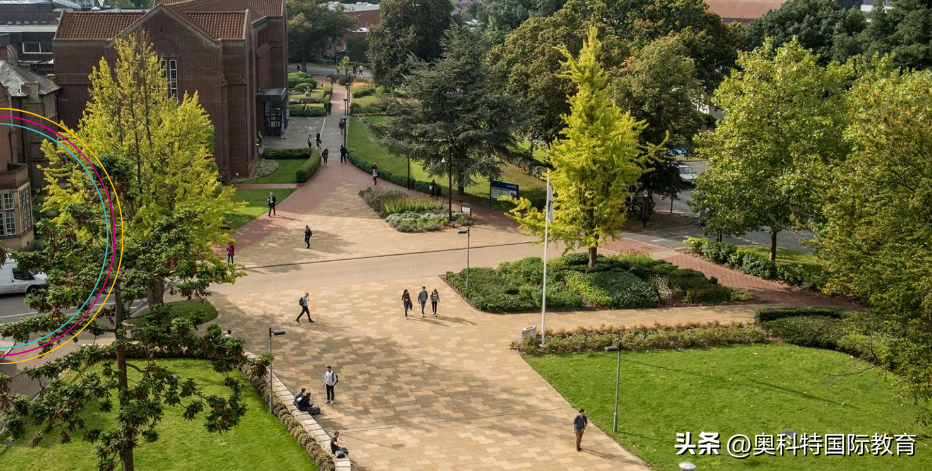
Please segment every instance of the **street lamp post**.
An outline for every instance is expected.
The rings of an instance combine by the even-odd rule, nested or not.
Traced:
[[[269,369],[269,410],[271,414],[273,411],[273,380],[272,365],[270,362]],[[285,335],[285,331],[280,329],[278,330],[274,330],[269,326],[269,353],[272,354],[272,340],[273,336],[278,336]]]
[[[617,352],[616,375],[615,399],[613,423],[613,433],[617,433],[618,423],[618,410],[619,398],[620,376],[621,342],[616,346],[610,346],[604,347],[604,351],[610,352],[612,351]]]
[[[470,278],[470,250],[471,226],[467,226],[466,230],[459,230],[458,233],[467,235],[467,255],[466,278],[466,285],[465,289],[466,291],[465,295],[468,299],[469,294]]]

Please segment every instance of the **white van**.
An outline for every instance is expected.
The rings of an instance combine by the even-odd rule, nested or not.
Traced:
[[[0,295],[5,294],[14,294],[31,293],[37,290],[49,287],[45,274],[40,272],[33,273],[28,271],[18,269],[16,260],[9,258],[0,268]]]

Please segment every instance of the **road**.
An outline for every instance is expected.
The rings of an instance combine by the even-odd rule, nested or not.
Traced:
[[[25,304],[25,295],[4,295],[0,297],[0,324],[14,322],[37,314],[37,312]],[[133,314],[146,305],[144,301],[136,301],[131,307]],[[65,311],[69,314],[74,312],[74,309]],[[105,304],[107,305],[112,304],[112,301]]]
[[[692,190],[687,190],[679,193],[673,203],[673,212],[689,215],[694,218],[694,223],[689,225],[666,229],[636,233],[625,233],[626,237],[636,240],[670,248],[678,248],[686,246],[683,241],[688,237],[701,237],[706,236],[698,224],[698,214],[688,205],[692,200]],[[812,238],[812,233],[808,231],[784,231],[778,234],[778,246],[789,249],[806,253],[811,253],[813,249],[805,244],[805,240]],[[770,246],[770,233],[765,231],[754,231],[739,237],[726,237],[723,241],[735,244],[746,244]],[[659,215],[670,211],[671,203],[669,199],[659,195],[654,195],[655,209]],[[703,173],[707,168],[705,160],[686,163],[698,173]]]

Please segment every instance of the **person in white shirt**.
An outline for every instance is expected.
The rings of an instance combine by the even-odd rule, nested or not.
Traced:
[[[325,374],[324,380],[326,391],[327,401],[329,404],[333,404],[335,398],[334,387],[340,381],[337,374],[328,364]]]

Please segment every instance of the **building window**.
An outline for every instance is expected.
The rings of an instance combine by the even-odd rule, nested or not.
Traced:
[[[15,193],[4,193],[3,198],[3,205],[5,210],[15,210]]]
[[[177,72],[177,65],[176,60],[173,59],[168,61],[168,75],[169,93],[169,97],[178,97]]]
[[[52,54],[52,47],[51,43],[33,42],[24,42],[22,45],[23,53],[35,53]]]
[[[15,220],[16,218],[15,211],[6,211],[6,235],[16,235],[16,224]]]
[[[20,225],[22,233],[28,231],[32,226],[32,212],[29,187],[27,187],[20,190],[19,194],[20,200],[20,209],[21,221]]]

